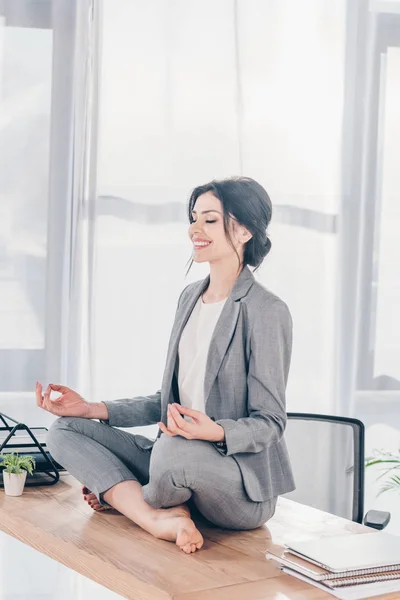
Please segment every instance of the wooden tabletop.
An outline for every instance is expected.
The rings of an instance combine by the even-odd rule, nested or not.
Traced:
[[[352,532],[367,534],[373,531],[366,527],[283,498],[279,499],[275,515],[266,525],[253,531],[239,532],[215,528],[196,518],[195,520],[205,539],[202,550],[187,556],[173,543],[156,539],[116,512],[94,513],[82,499],[80,484],[69,475],[64,475],[56,486],[26,488],[22,497],[7,497],[0,489],[0,529],[27,544],[128,599],[141,600],[332,600],[334,596],[282,573],[273,561],[264,558],[267,551],[294,540],[343,535]],[[378,600],[399,600],[399,593],[380,595]]]

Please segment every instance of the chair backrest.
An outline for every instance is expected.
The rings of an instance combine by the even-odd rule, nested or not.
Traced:
[[[289,413],[285,434],[285,438],[291,461],[297,489],[284,496],[304,504],[361,523],[363,518],[364,502],[364,426],[358,419],[305,413]]]

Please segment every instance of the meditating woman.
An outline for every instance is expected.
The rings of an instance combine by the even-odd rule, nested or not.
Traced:
[[[188,200],[189,234],[194,250],[192,262],[209,262],[210,274],[204,279],[188,285],[180,295],[169,344],[162,386],[154,395],[102,402],[89,402],[67,387],[50,384],[44,392],[40,383],[36,385],[37,405],[59,417],[48,431],[47,444],[53,458],[83,484],[85,497],[95,511],[112,507],[158,538],[173,541],[187,554],[202,548],[203,538],[191,517],[190,509],[199,511],[208,521],[222,528],[248,530],[261,526],[273,516],[278,495],[294,490],[294,482],[284,438],[286,421],[285,394],[292,346],[292,320],[286,304],[257,281],[248,266],[259,267],[271,248],[267,232],[272,212],[271,202],[264,188],[252,179],[240,176],[196,187]],[[157,424],[159,429],[156,441],[118,429]],[[50,398],[51,390],[62,393],[56,400]]]

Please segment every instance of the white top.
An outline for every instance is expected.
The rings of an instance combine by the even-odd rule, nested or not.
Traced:
[[[178,349],[179,357],[178,385],[181,405],[205,412],[204,386],[205,373],[209,347],[214,330],[226,300],[205,304],[200,296],[186,324],[181,336]],[[189,417],[184,418],[191,422]]]

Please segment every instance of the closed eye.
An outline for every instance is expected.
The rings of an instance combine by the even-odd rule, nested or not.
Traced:
[[[206,220],[206,223],[214,223],[217,221],[215,220]],[[197,221],[193,219],[192,218],[191,223],[195,223]]]

